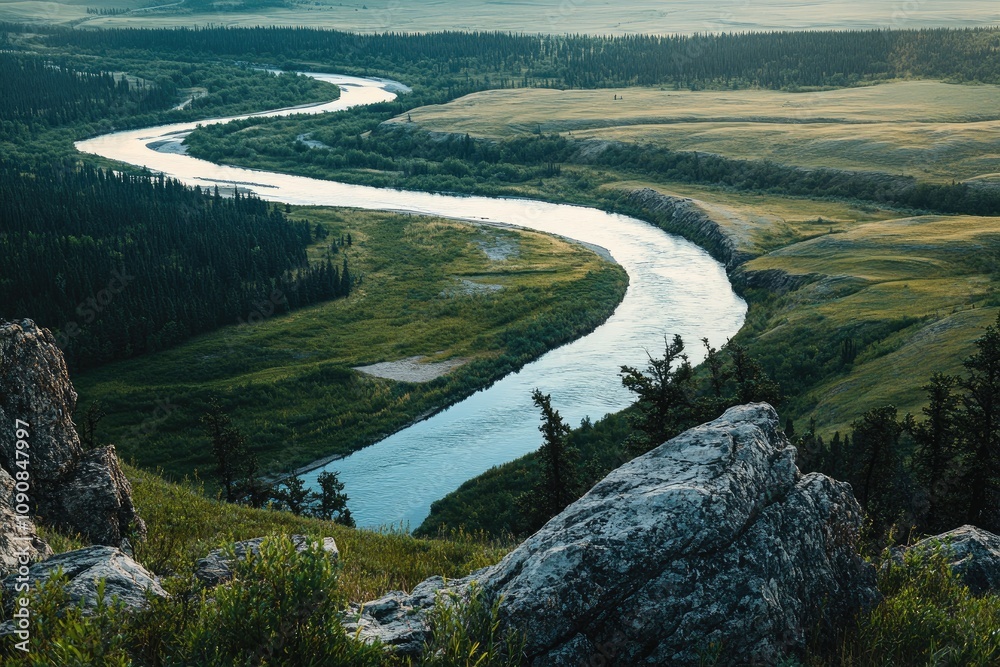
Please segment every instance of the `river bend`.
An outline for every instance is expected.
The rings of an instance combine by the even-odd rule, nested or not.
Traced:
[[[431,503],[483,471],[539,448],[539,415],[529,396],[534,387],[552,395],[552,403],[572,426],[588,415],[593,420],[628,406],[632,396],[621,387],[618,372],[621,365],[645,366],[649,354],[662,354],[665,335],[681,334],[689,346],[693,363],[701,359],[699,340],[705,336],[717,347],[737,332],[744,320],[747,305],[733,292],[723,267],[699,247],[634,218],[590,208],[517,199],[446,195],[368,187],[214,164],[183,154],[180,141],[196,127],[250,116],[248,115],[113,133],[76,143],[79,150],[160,172],[191,186],[241,186],[268,200],[301,205],[345,206],[371,210],[399,211],[513,225],[559,235],[605,248],[630,276],[627,295],[608,321],[589,335],[550,352],[488,388],[365,449],[303,475],[310,487],[323,469],[337,470],[350,498],[349,506],[359,526],[403,525],[415,528],[427,516]],[[333,112],[354,106],[387,101],[409,89],[394,81],[310,73],[312,77],[341,86],[340,99],[324,104],[249,115],[264,116]]]

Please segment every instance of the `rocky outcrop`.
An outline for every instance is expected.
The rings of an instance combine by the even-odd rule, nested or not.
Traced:
[[[232,567],[233,559],[244,559],[251,555],[255,556],[259,554],[261,543],[267,538],[259,537],[252,539],[234,543],[230,549],[217,549],[212,551],[205,557],[199,560],[196,565],[195,576],[207,586],[215,586],[228,580],[233,576]],[[321,545],[324,551],[332,558],[339,558],[339,551],[334,539],[330,537],[321,539]],[[309,548],[311,539],[302,535],[292,535],[288,537],[292,542],[297,552],[302,552]]]
[[[65,591],[69,604],[82,603],[84,607],[96,607],[98,599],[98,585],[101,580],[105,581],[105,602],[110,603],[114,597],[125,607],[140,608],[147,604],[147,592],[162,597],[168,596],[156,577],[118,548],[106,546],[93,546],[56,555],[30,567],[27,577],[30,590],[35,590],[61,569],[67,580]],[[3,580],[3,598],[6,611],[10,612],[19,575],[13,574]]]
[[[26,424],[27,466],[30,476],[30,495],[36,516],[70,531],[79,533],[95,543],[119,546],[124,535],[144,533],[145,528],[132,503],[130,485],[122,472],[112,446],[84,453],[71,418],[78,398],[71,384],[63,356],[51,332],[34,324],[30,319],[17,322],[0,322],[0,434],[0,467],[13,476],[18,469],[15,432]]]
[[[733,273],[731,277],[734,284],[747,288],[765,289],[776,294],[784,294],[798,289],[811,282],[821,279],[822,276],[815,274],[792,274],[780,269],[768,269],[756,271],[745,270],[745,267],[741,267]]]
[[[30,319],[19,322],[0,322],[0,434],[0,465],[10,473],[16,460],[14,432],[16,420],[29,423],[30,467],[33,483],[39,491],[46,490],[71,473],[83,452],[72,421],[77,395],[71,384],[64,359],[51,332],[36,326]]]
[[[979,595],[991,592],[1000,594],[1000,536],[971,525],[966,525],[945,533],[925,539],[904,550],[897,551],[896,556],[901,558],[905,551],[913,551],[927,555],[940,549],[945,553],[951,567],[974,594]]]
[[[70,528],[88,536],[93,543],[120,546],[123,539],[131,534],[141,536],[145,533],[145,524],[138,515],[131,499],[131,486],[121,467],[113,446],[105,446],[85,453],[80,459],[71,476],[64,482],[56,496],[60,507],[59,522],[65,522]]]
[[[42,559],[51,555],[51,550],[45,542],[37,536],[34,523],[29,514],[21,514],[16,511],[17,506],[15,480],[5,470],[0,467],[0,542],[0,578],[15,571],[19,566]]]
[[[722,650],[722,663],[769,664],[802,647],[808,634],[879,600],[873,568],[859,557],[854,545],[863,517],[849,486],[818,474],[801,475],[794,464],[795,453],[781,431],[775,411],[764,403],[731,408],[719,419],[689,431],[617,469],[497,564],[443,588],[460,594],[472,581],[488,596],[501,599],[500,614],[505,627],[527,629],[526,655],[532,665],[580,665],[596,658],[606,665],[663,664],[697,664],[714,646]],[[442,587],[429,580],[410,595],[392,594],[367,605],[355,626],[361,636],[408,648],[427,630],[425,619],[431,592]]]
[[[630,192],[625,199],[626,206],[667,232],[675,233],[696,243],[704,248],[716,259],[725,265],[727,270],[731,270],[756,256],[752,253],[739,249],[736,240],[727,233],[722,226],[700,207],[694,199],[666,195],[649,188],[642,188]]]
[[[371,643],[378,642],[399,656],[418,656],[431,635],[425,612],[435,605],[439,592],[463,593],[470,579],[446,583],[442,577],[432,577],[419,584],[408,594],[402,591],[393,591],[375,601],[362,605],[353,605],[347,615],[349,621],[344,624],[346,631],[353,636],[358,636]]]

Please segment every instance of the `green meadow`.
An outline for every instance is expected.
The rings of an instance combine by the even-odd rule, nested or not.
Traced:
[[[339,264],[346,257],[357,284],[348,298],[274,315],[281,295],[263,295],[248,319],[162,352],[108,365],[73,378],[81,397],[78,416],[97,400],[108,414],[100,426],[101,440],[115,443],[122,458],[146,469],[159,469],[171,479],[211,469],[211,446],[198,421],[210,399],[218,400],[243,430],[267,473],[292,470],[325,456],[345,454],[367,445],[487,385],[553,347],[584,334],[609,316],[625,293],[625,272],[582,247],[542,234],[416,216],[301,207],[291,215],[325,227],[330,236],[310,249],[313,260],[323,259],[330,241],[351,234],[351,242],[331,257]],[[429,362],[452,361],[457,369],[424,383],[391,380],[359,373],[353,367],[417,357]]]

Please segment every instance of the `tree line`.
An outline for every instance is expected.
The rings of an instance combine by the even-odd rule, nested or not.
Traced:
[[[0,317],[31,318],[54,331],[71,367],[80,369],[169,347],[199,333],[349,294],[354,281],[345,256],[339,266],[333,263],[331,252],[325,261],[309,264],[305,248],[315,241],[313,229],[305,222],[290,220],[280,209],[255,197],[236,193],[233,198],[195,188],[161,177],[125,174],[71,164],[39,166],[31,174],[20,164],[0,160],[0,250],[4,258],[0,287]]]
[[[124,28],[84,31],[48,29],[49,45],[97,50],[122,49],[241,56],[280,61],[294,59],[366,69],[406,71],[414,67],[443,76],[466,72],[491,73],[493,87],[525,85],[584,87],[672,84],[683,86],[757,86],[771,88],[851,85],[867,81],[910,76],[943,77],[966,81],[1000,82],[1000,64],[994,56],[998,32],[994,29],[881,30],[707,34],[690,36],[630,35],[626,36],[538,35],[491,32],[386,33],[367,35],[318,29],[269,27],[245,28],[212,28],[147,30]]]

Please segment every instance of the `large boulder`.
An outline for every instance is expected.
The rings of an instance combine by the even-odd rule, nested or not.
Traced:
[[[119,546],[123,537],[132,534],[143,535],[145,528],[132,503],[130,485],[122,472],[113,448],[107,447],[88,452],[83,450],[72,420],[77,397],[70,381],[64,358],[51,332],[26,319],[19,322],[0,322],[0,435],[0,467],[13,477],[19,469],[14,435],[19,425],[27,424],[28,464],[30,475],[30,494],[36,515],[49,523],[80,534],[94,543]]]
[[[207,586],[214,586],[229,580],[233,575],[232,567],[234,559],[239,560],[259,555],[261,545],[266,537],[260,537],[238,542],[227,548],[215,549],[196,563],[195,577]],[[339,550],[333,537],[326,537],[319,541],[322,548],[331,558],[339,558]],[[307,536],[295,534],[289,537],[296,551],[300,553],[307,550],[311,541]]]
[[[907,549],[925,555],[941,550],[946,556],[952,569],[976,596],[986,593],[1000,593],[1000,536],[971,525],[966,525],[951,531],[922,540]],[[896,554],[901,557],[904,549]]]
[[[613,472],[497,564],[443,588],[461,594],[472,581],[491,598],[501,597],[500,614],[504,626],[527,631],[526,655],[532,665],[580,665],[596,659],[607,665],[696,664],[720,650],[722,663],[770,664],[803,647],[808,633],[836,623],[859,608],[878,602],[874,569],[860,558],[855,547],[863,516],[849,486],[818,474],[801,475],[794,464],[795,452],[781,432],[775,410],[764,403],[731,408],[720,419],[690,430]],[[400,647],[413,647],[407,633],[425,633],[429,594],[418,586],[419,597],[394,594],[368,604],[354,625],[364,638],[387,640]]]
[[[98,582],[105,580],[105,602],[110,604],[113,598],[127,608],[143,608],[147,603],[147,592],[162,597],[168,596],[156,577],[118,548],[106,546],[94,546],[58,554],[31,566],[27,575],[28,587],[33,590],[60,571],[67,577],[66,593],[68,602],[90,608],[96,607],[98,599]],[[19,575],[13,574],[2,581],[5,608],[10,612]]]

